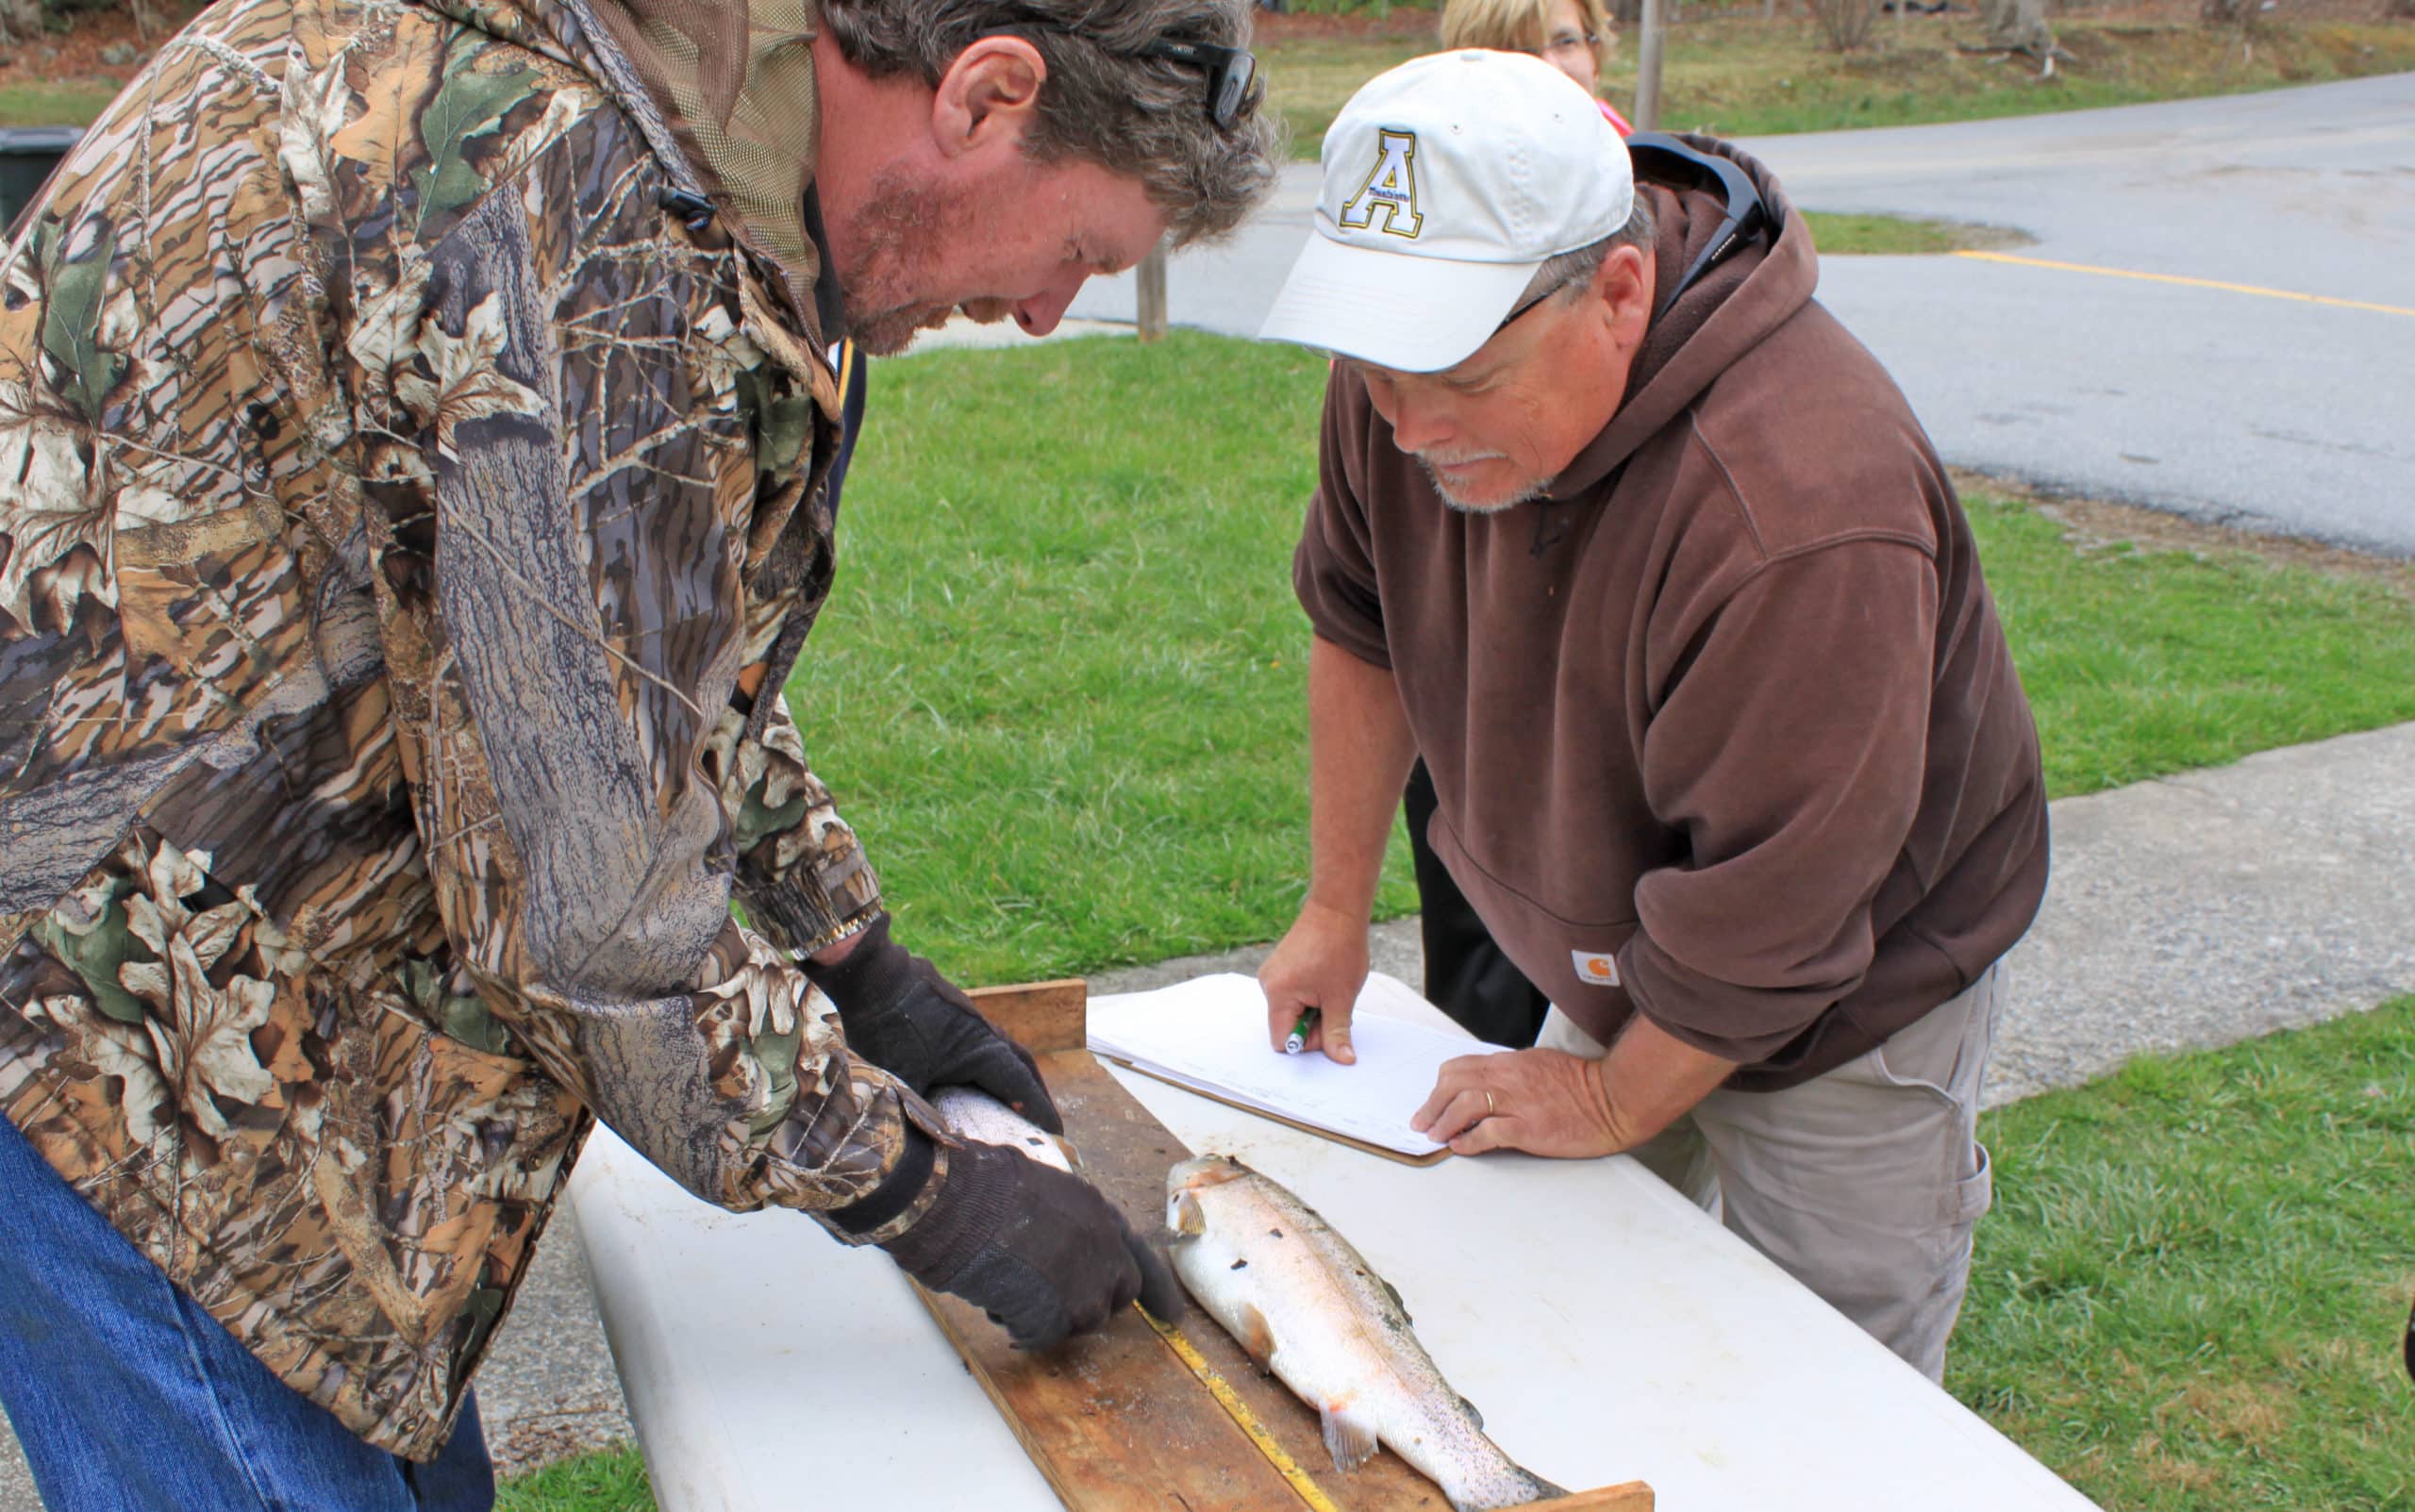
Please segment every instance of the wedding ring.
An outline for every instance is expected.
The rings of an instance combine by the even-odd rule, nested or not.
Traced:
[[[1492,1091],[1488,1088],[1486,1093],[1488,1107],[1487,1117],[1491,1118],[1497,1114],[1497,1105]]]

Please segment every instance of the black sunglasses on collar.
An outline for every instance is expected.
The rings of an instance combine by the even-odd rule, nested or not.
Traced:
[[[1230,130],[1248,113],[1250,90],[1257,65],[1254,55],[1245,50],[1203,42],[1191,42],[1161,39],[1139,50],[1141,57],[1170,60],[1203,69],[1208,75],[1207,106],[1211,122],[1221,130]]]
[[[1670,133],[1651,132],[1631,136],[1625,142],[1637,178],[1649,177],[1674,186],[1719,190],[1724,200],[1724,219],[1707,244],[1658,302],[1659,311],[1665,311],[1678,295],[1729,254],[1779,228],[1750,175],[1732,159],[1698,150]]]

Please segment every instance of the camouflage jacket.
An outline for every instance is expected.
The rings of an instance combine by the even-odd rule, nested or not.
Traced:
[[[831,579],[831,516],[819,486],[834,430],[807,179],[816,124],[805,0],[687,0],[665,19],[628,0],[225,0],[164,47],[64,162],[0,266],[0,1107],[103,1213],[283,1378],[377,1446],[420,1458],[438,1449],[595,1114],[690,1189],[717,1205],[827,1209],[867,1193],[928,1111],[887,1075],[853,1058],[795,956],[861,928],[878,907],[874,877],[807,760],[779,690]]]

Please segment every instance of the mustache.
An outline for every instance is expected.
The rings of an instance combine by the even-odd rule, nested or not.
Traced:
[[[1434,451],[1421,451],[1411,454],[1421,462],[1429,467],[1459,466],[1480,461],[1507,459],[1507,454],[1495,451],[1453,449]]]

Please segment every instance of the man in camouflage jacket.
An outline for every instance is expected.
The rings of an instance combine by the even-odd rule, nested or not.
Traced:
[[[1045,332],[1088,274],[1235,223],[1270,179],[1265,128],[1201,108],[1216,58],[1148,57],[1159,40],[1240,45],[1245,9],[1221,0],[225,0],[173,41],[82,139],[0,259],[0,1107],[12,1151],[31,1151],[281,1383],[388,1459],[402,1492],[317,1488],[318,1505],[412,1506],[412,1470],[476,1423],[467,1387],[595,1115],[710,1203],[796,1207],[979,1303],[1033,1344],[1099,1321],[1163,1271],[1087,1186],[948,1138],[917,1094],[968,1081],[1054,1119],[1039,1079],[941,979],[890,941],[872,870],[813,773],[781,691],[832,577],[836,335],[891,351],[956,306]],[[0,1321],[0,1388],[52,1505],[162,1505],[145,1472],[197,1507],[209,1467],[65,1464],[111,1453],[32,1336]],[[23,1207],[13,1177],[0,1285],[63,1286],[86,1267]],[[115,1384],[125,1432],[203,1409]]]

